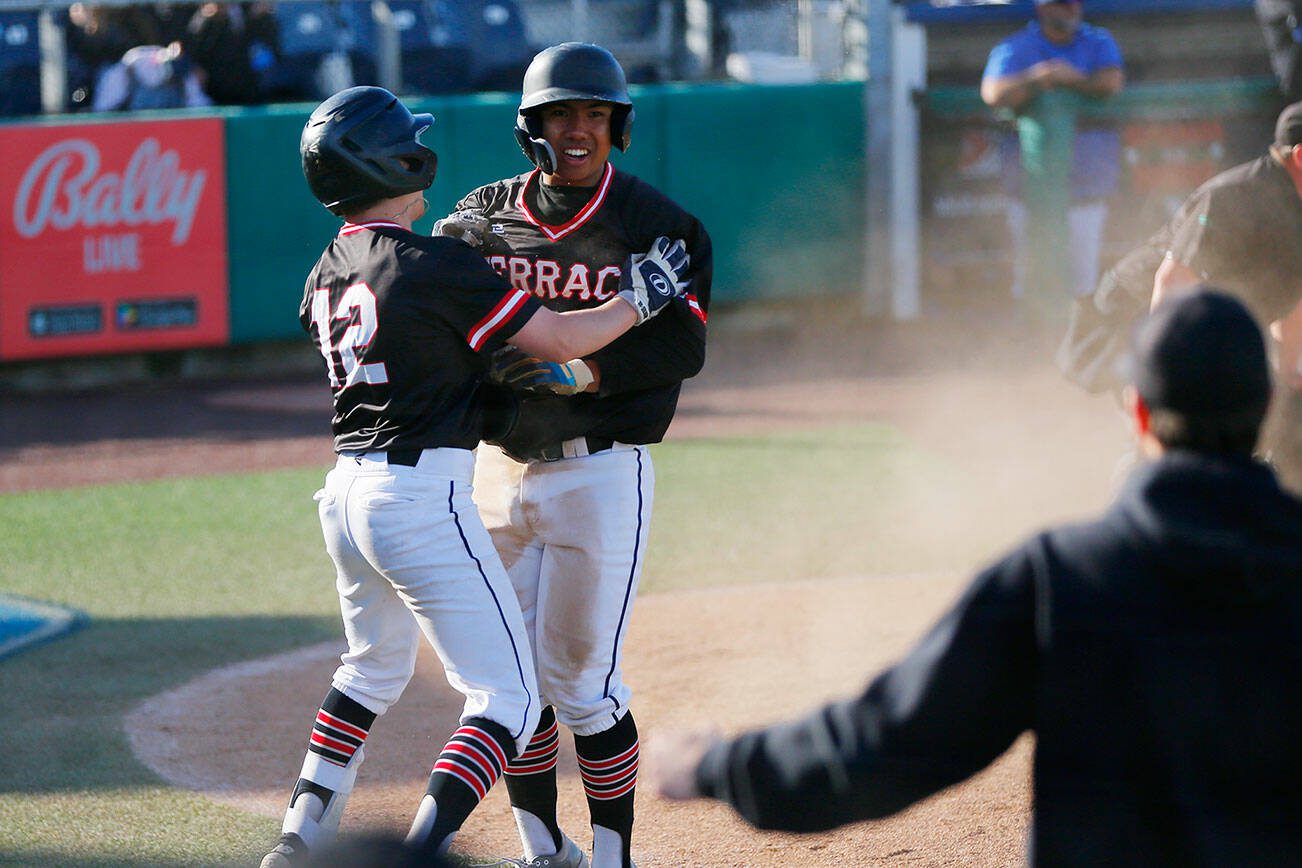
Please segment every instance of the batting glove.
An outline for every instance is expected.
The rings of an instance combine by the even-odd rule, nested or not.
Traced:
[[[644,254],[634,254],[627,260],[620,278],[618,295],[632,305],[637,315],[636,325],[640,325],[654,316],[673,298],[682,296],[686,291],[686,284],[682,280],[691,260],[684,242],[661,236],[653,244],[651,250]]]
[[[528,355],[513,346],[507,346],[495,353],[490,363],[490,378],[497,382],[524,393],[569,396],[583,392],[594,380],[591,370],[582,360],[577,359],[564,363],[548,362]]]
[[[461,209],[435,222],[432,234],[456,238],[475,248],[482,246],[490,231],[490,220],[475,212]]]

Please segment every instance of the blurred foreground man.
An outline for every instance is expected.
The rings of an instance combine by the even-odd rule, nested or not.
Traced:
[[[1271,394],[1263,335],[1244,305],[1227,295],[1202,289],[1162,304],[1141,324],[1133,343],[1128,407],[1142,451],[1151,460],[1134,474],[1111,508],[1097,521],[1042,532],[981,573],[958,602],[901,662],[878,677],[856,698],[828,705],[803,719],[723,740],[704,733],[679,733],[648,743],[652,786],[668,798],[710,797],[726,801],[751,823],[766,830],[815,831],[894,813],[981,770],[1029,729],[1037,734],[1030,864],[1061,866],[1302,865],[1302,575],[1302,502],[1282,490],[1268,467],[1250,458]]]

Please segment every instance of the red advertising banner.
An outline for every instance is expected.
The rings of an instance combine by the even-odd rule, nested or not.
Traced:
[[[229,337],[225,174],[222,120],[213,118],[64,125],[0,126],[0,283],[0,361],[224,345]]]

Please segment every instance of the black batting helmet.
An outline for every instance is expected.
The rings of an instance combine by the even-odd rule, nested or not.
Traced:
[[[615,147],[624,152],[629,145],[634,113],[623,68],[607,49],[591,43],[567,42],[544,49],[534,57],[524,75],[521,101],[516,120],[515,136],[525,156],[547,173],[554,171],[556,164],[555,153],[542,136],[542,125],[537,109],[547,104],[568,100],[594,100],[612,104],[614,108],[611,117],[611,140]]]
[[[319,105],[307,120],[299,142],[303,173],[314,196],[333,213],[339,216],[362,209],[378,200],[427,189],[435,178],[437,155],[419,142],[419,135],[434,122],[431,114],[413,115],[392,93],[380,87],[358,86],[338,92]]]

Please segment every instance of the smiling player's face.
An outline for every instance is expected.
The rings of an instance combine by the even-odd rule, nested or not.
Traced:
[[[591,100],[568,100],[542,106],[543,136],[555,152],[557,165],[554,173],[546,177],[546,182],[553,185],[582,186],[595,186],[599,181],[612,148],[611,133],[611,117],[613,109],[612,104]]]

